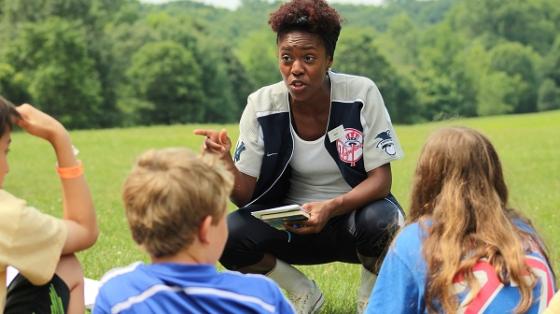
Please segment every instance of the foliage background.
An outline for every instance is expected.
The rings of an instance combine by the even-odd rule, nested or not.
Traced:
[[[267,24],[268,15],[280,5],[279,1],[246,0],[234,11],[187,1],[177,1],[161,5],[147,4],[134,0],[50,0],[34,1],[0,0],[0,93],[16,103],[30,102],[53,114],[71,128],[98,128],[141,125],[189,123],[226,123],[238,120],[248,94],[260,87],[280,80],[276,64],[275,37]],[[453,118],[542,111],[560,108],[560,8],[556,0],[387,0],[380,6],[333,4],[345,19],[332,70],[368,76],[379,86],[393,120],[398,123],[412,123]]]

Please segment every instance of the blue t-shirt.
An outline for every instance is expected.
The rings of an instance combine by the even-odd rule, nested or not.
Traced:
[[[367,308],[366,313],[427,313],[424,297],[426,281],[427,266],[422,254],[423,240],[425,236],[425,232],[417,222],[404,228],[399,234],[395,242],[390,248],[384,260]],[[498,279],[493,267],[483,259],[474,266],[474,274],[481,285],[481,289],[473,301],[466,305],[462,304],[469,291],[467,285],[458,277],[453,287],[462,308],[457,312],[464,313],[512,313],[520,300],[520,293],[515,285],[503,285]],[[527,313],[540,313],[545,309],[555,291],[554,280],[550,267],[543,256],[537,252],[529,252],[526,256],[526,263],[530,266],[538,281],[533,290],[533,304]],[[534,233],[534,231],[526,225],[521,225],[524,230]]]
[[[148,264],[136,263],[127,267],[113,270],[105,275],[93,310],[93,314],[110,313],[291,313],[295,313],[293,308],[273,281],[261,275],[245,275],[235,272],[218,272],[213,265],[178,264],[168,263]]]

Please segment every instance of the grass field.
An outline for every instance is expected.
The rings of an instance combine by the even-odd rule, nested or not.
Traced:
[[[545,239],[550,250],[555,269],[560,270],[560,237],[558,232],[560,217],[560,111],[545,113],[458,120],[410,126],[397,126],[396,130],[406,155],[404,159],[393,163],[393,192],[404,207],[408,206],[411,180],[419,150],[430,132],[442,126],[459,125],[472,127],[481,131],[492,140],[503,162],[506,179],[510,189],[510,204],[530,217]],[[128,264],[137,260],[147,260],[145,255],[137,249],[130,237],[120,200],[121,185],[137,155],[147,149],[174,146],[184,146],[199,150],[202,138],[192,135],[192,130],[199,127],[212,128],[226,128],[234,140],[237,136],[237,125],[177,125],[179,126],[153,127],[72,132],[73,141],[80,150],[80,157],[85,165],[87,178],[94,196],[101,232],[98,242],[93,248],[79,255],[88,277],[98,278],[112,267]],[[19,132],[14,134],[10,157],[11,170],[5,182],[5,189],[26,200],[32,205],[56,216],[60,216],[61,201],[58,180],[54,170],[55,160],[49,144]],[[353,313],[359,273],[359,266],[337,263],[301,268],[315,280],[327,296],[323,313]]]

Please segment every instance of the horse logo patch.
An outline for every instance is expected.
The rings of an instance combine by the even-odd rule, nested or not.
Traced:
[[[345,128],[343,136],[336,140],[336,145],[340,160],[346,163],[349,163],[353,168],[358,161],[362,158],[363,152],[363,136],[362,132],[352,128]]]
[[[393,140],[391,136],[390,137],[390,132],[388,129],[387,131],[379,133],[376,137],[376,139],[380,139],[376,146],[377,148],[382,149],[386,153],[391,156],[394,156],[396,153],[396,148]]]

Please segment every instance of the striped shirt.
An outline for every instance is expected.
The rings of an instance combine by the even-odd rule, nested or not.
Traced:
[[[127,267],[115,269],[108,272],[102,280],[102,285],[93,310],[93,314],[104,313],[294,313],[292,306],[285,298],[274,282],[263,276],[257,275],[245,275],[235,272],[218,272],[214,265],[175,264],[171,263],[149,264],[136,263]]]

